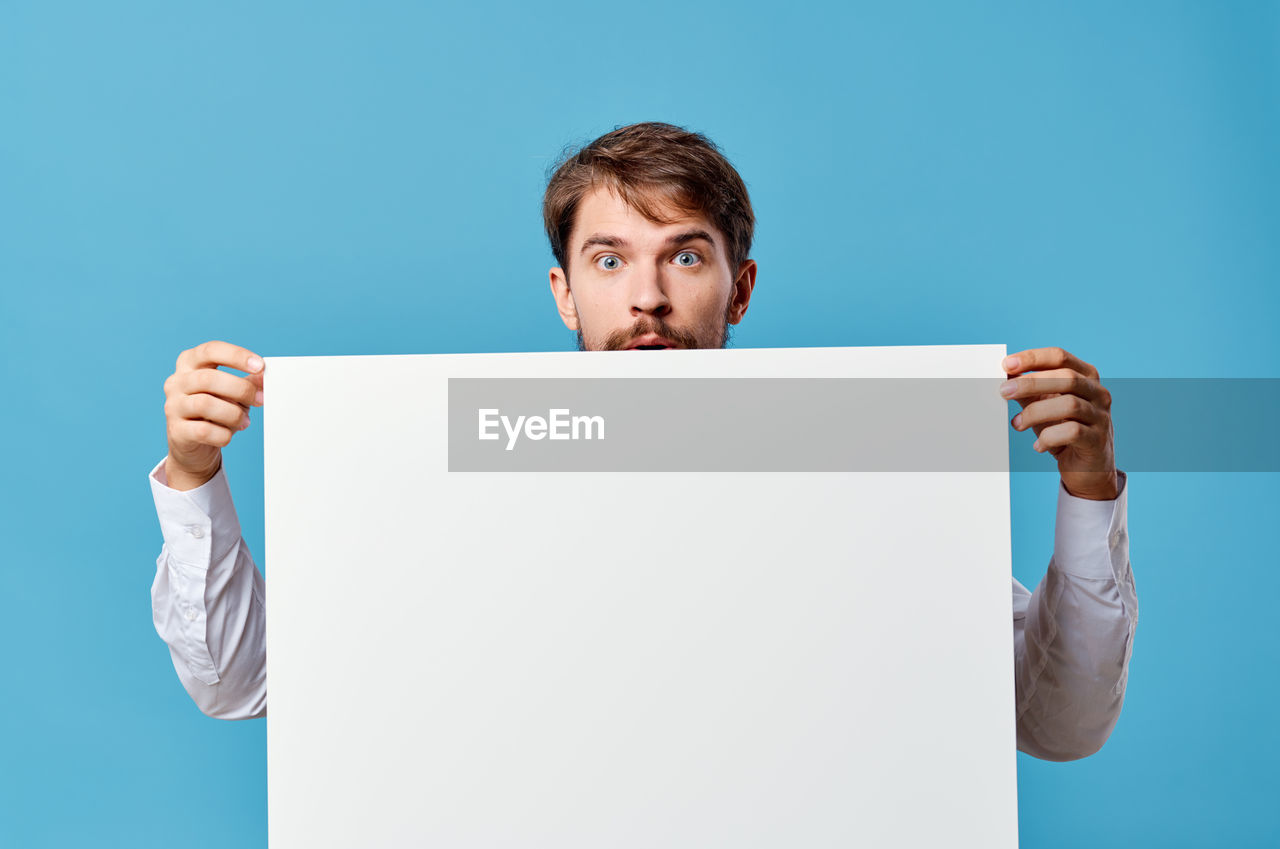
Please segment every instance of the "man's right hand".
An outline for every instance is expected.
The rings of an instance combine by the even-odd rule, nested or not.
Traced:
[[[248,407],[263,405],[263,360],[250,350],[221,341],[209,341],[179,354],[174,372],[164,382],[166,418],[169,450],[165,468],[170,488],[181,490],[193,489],[209,481],[221,467],[221,448],[229,444],[234,434],[249,426]],[[247,372],[248,377],[239,377],[217,369],[220,365]]]

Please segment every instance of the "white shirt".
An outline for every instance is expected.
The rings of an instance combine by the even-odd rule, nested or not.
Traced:
[[[1059,483],[1054,549],[1046,574],[1033,594],[1013,578],[1014,667],[1018,749],[1045,760],[1067,760],[1084,757],[1098,750],[1110,735],[1122,707],[1139,607],[1128,555],[1126,475],[1119,472],[1120,493],[1114,501],[1098,501],[1075,498]],[[149,480],[164,540],[152,589],[153,620],[158,634],[168,644],[175,669],[185,688],[204,714],[223,719],[247,719],[266,715],[265,583],[244,540],[223,468],[199,488],[181,492],[168,487],[164,458],[151,471]]]

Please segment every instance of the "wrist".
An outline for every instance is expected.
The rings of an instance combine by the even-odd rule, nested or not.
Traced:
[[[1119,477],[1115,469],[1105,473],[1088,473],[1081,475],[1073,475],[1070,483],[1064,475],[1061,482],[1068,494],[1074,497],[1088,500],[1105,501],[1115,500],[1119,495]]]
[[[168,486],[172,489],[180,491],[188,491],[202,486],[214,477],[221,467],[221,458],[220,454],[212,466],[206,470],[192,470],[178,462],[171,454],[166,457],[165,466],[165,473]]]

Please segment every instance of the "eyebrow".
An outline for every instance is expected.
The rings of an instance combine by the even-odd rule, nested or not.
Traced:
[[[668,248],[683,245],[695,240],[704,240],[714,247],[715,242],[710,233],[701,229],[694,229],[681,232],[668,237],[665,243]],[[603,246],[622,249],[628,246],[626,240],[612,234],[597,233],[586,238],[579,253],[585,253],[591,246]]]

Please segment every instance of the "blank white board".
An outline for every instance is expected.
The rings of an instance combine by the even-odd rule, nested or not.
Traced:
[[[265,410],[269,836],[273,847],[635,847],[1016,846],[1016,788],[1006,404],[996,392],[1004,346],[977,346],[267,358]],[[989,398],[970,413],[984,437],[1001,446],[1001,462],[972,471],[671,471],[646,447],[654,471],[450,471],[449,441],[479,436],[449,424],[450,382],[468,378],[838,378],[990,378]],[[931,423],[897,423],[894,410],[868,403],[860,415],[923,440],[947,438],[946,409]]]

